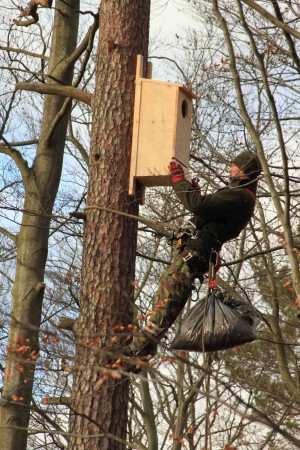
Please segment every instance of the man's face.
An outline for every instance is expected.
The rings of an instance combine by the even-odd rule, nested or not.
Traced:
[[[244,179],[248,178],[247,175],[244,174],[243,170],[239,168],[239,167],[234,164],[230,167],[229,171],[230,177],[233,178]]]

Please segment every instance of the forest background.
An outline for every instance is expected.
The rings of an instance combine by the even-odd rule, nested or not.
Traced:
[[[83,249],[91,246],[80,215],[87,204],[88,185],[97,162],[96,121],[108,129],[108,112],[97,106],[92,94],[97,91],[98,75],[105,72],[99,57],[101,38],[106,37],[102,60],[119,52],[105,27],[104,14],[111,18],[116,10],[140,37],[130,58],[132,68],[136,51],[147,53],[150,5],[148,1],[101,2],[99,11],[103,21],[99,31],[98,2],[57,1],[51,6],[46,0],[38,11],[39,21],[24,27],[24,20],[37,18],[34,13],[13,24],[20,12],[13,1],[1,7],[0,154],[0,251],[1,303],[0,368],[3,374],[2,398],[0,402],[0,449],[51,449],[135,448],[144,449],[289,449],[300,448],[299,429],[299,308],[300,304],[299,169],[300,9],[297,1],[212,0],[174,1],[182,21],[191,24],[185,31],[180,18],[174,32],[168,31],[170,2],[153,0],[151,24],[167,13],[161,29],[150,28],[149,60],[154,64],[153,78],[180,82],[190,87],[197,96],[193,113],[190,175],[200,177],[202,193],[211,192],[228,182],[228,168],[235,155],[245,149],[256,149],[263,167],[255,214],[246,230],[234,241],[224,247],[218,284],[236,296],[247,299],[264,314],[257,342],[216,354],[210,358],[170,350],[170,343],[180,320],[162,344],[150,370],[125,382],[118,371],[107,371],[102,364],[106,341],[115,337],[110,329],[103,340],[103,327],[95,328],[85,341],[85,350],[94,354],[79,364],[82,346],[74,329],[74,321],[86,311],[87,322],[100,324],[96,292],[87,294],[88,272],[95,275],[95,285],[113,285],[113,276],[121,278],[97,252],[92,256],[104,264],[86,264],[82,273]],[[120,225],[117,219],[94,215],[94,234],[118,242],[110,258],[116,267],[123,249],[130,269],[120,266],[126,275],[116,290],[119,297],[133,295],[137,316],[143,317],[150,309],[160,276],[172,259],[173,251],[164,238],[142,223],[128,220]],[[168,187],[147,188],[144,204],[138,212],[154,221],[180,225],[189,217]],[[112,206],[113,193],[118,191],[118,178],[126,185],[119,160],[114,177],[103,163],[101,188],[107,199],[105,206]],[[131,70],[130,98],[113,96],[119,85],[106,76],[107,94],[112,100],[111,110],[115,113],[114,130],[123,122],[115,112],[132,102],[133,83]],[[119,210],[138,214],[137,204],[128,208],[125,196]],[[192,300],[185,311],[206,292],[196,285]],[[123,242],[117,232],[121,229],[133,238]],[[109,310],[111,298],[106,293],[105,308]],[[100,397],[109,406],[105,412]],[[137,232],[137,246],[132,244]]]

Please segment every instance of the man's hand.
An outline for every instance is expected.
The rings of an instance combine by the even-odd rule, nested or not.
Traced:
[[[176,182],[184,179],[185,178],[184,171],[183,167],[180,164],[173,161],[169,164],[168,168],[170,172],[170,174],[172,178],[173,183],[177,183]]]
[[[200,194],[201,194],[201,190],[200,186],[198,182],[199,180],[196,178],[192,178],[191,182],[193,186],[198,192]]]

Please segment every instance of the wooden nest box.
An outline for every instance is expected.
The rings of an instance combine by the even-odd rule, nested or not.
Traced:
[[[148,78],[142,78],[143,68],[143,57],[138,55],[137,62],[133,130],[129,195],[135,195],[137,181],[142,187],[151,186],[165,186],[171,183],[167,166],[173,158],[188,169],[189,163],[189,157],[191,129],[192,100],[197,97],[188,89],[181,84],[159,81]]]

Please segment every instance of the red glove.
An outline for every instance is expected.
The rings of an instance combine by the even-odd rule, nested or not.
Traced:
[[[176,182],[184,179],[185,178],[184,171],[183,167],[180,164],[173,161],[169,164],[168,168],[170,172],[170,174],[172,178],[173,183],[177,183]]]
[[[192,178],[191,182],[193,186],[199,193],[200,195],[201,193],[201,189],[199,183],[198,184],[199,179],[195,178]]]

